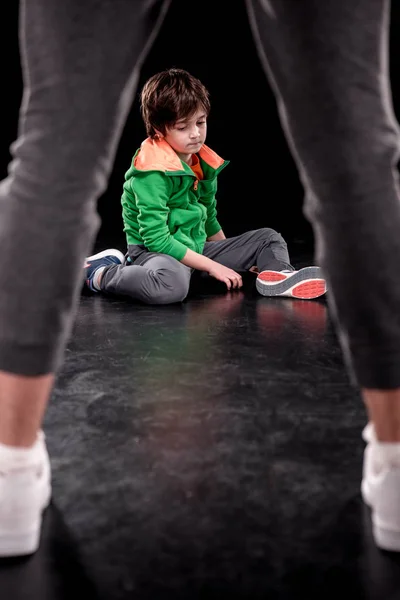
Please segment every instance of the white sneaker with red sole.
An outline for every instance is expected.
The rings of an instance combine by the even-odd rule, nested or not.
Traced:
[[[36,447],[28,464],[15,464],[11,467],[4,461],[0,461],[0,557],[6,557],[25,556],[34,553],[39,547],[43,512],[50,502],[51,494],[51,471],[50,462],[45,443],[44,435],[41,431]]]
[[[326,282],[319,267],[313,266],[309,266],[296,271],[262,271],[258,276],[256,282],[256,287],[259,293],[264,296],[286,296],[301,299],[312,299],[317,298],[325,294],[327,290]]]

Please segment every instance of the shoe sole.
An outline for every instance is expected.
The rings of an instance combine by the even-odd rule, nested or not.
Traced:
[[[326,282],[321,275],[321,269],[318,267],[306,267],[292,274],[288,274],[272,271],[263,271],[257,278],[256,283],[256,287],[259,293],[264,296],[287,296],[300,299],[312,299],[320,297],[326,293]]]

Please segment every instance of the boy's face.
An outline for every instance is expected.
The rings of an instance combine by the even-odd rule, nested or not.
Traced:
[[[187,155],[197,153],[205,142],[207,131],[207,118],[203,109],[200,109],[192,116],[186,119],[180,119],[171,127],[166,129],[165,139],[178,154]]]

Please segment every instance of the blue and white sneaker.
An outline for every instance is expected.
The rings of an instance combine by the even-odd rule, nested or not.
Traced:
[[[124,263],[125,257],[123,253],[116,249],[108,249],[94,255],[87,257],[84,267],[86,271],[86,284],[90,290],[97,292],[101,290],[96,284],[95,277],[96,272],[100,269],[114,265],[120,265]]]

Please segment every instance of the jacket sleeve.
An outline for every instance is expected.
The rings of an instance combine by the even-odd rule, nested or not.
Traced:
[[[168,222],[169,210],[167,203],[171,190],[171,183],[168,177],[158,172],[153,172],[135,177],[131,179],[131,189],[134,194],[136,203],[138,210],[138,216],[139,232],[146,247],[152,252],[167,254],[180,261],[185,255],[188,249],[185,245],[174,239],[169,230],[167,222]]]

